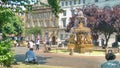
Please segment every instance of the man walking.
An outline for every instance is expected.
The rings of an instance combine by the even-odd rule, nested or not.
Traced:
[[[39,50],[40,40],[38,38],[36,41],[36,50]]]
[[[34,40],[30,40],[28,43],[28,48],[33,48],[33,44],[34,46],[33,41]]]

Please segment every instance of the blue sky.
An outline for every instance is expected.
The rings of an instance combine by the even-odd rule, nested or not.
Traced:
[[[37,2],[37,0],[27,0],[30,1],[30,4],[33,4]],[[9,1],[10,3],[15,4],[20,4],[20,2],[14,2],[10,0]],[[19,0],[26,5],[28,4],[25,2],[26,0]]]
[[[18,1],[14,2],[11,0],[8,1],[12,4],[18,4],[19,5],[20,3],[24,3],[26,6],[28,3],[24,1],[26,1],[26,0],[19,0],[22,2],[16,2]],[[37,2],[37,0],[27,0],[28,1],[30,1],[30,4],[33,4]],[[20,6],[22,9],[22,10],[26,10],[24,6]]]

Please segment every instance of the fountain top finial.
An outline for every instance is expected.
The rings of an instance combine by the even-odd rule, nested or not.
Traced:
[[[82,9],[78,8],[75,9],[75,14],[81,17],[85,17],[84,16]]]
[[[84,17],[83,11],[80,9],[78,9],[78,16],[83,17]]]

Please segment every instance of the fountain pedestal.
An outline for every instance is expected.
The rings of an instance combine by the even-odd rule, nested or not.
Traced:
[[[82,19],[79,15],[77,18],[78,19],[80,19],[80,21],[78,25],[78,26],[73,28],[72,31],[73,32],[70,37],[68,41],[69,41],[68,45],[68,49],[74,49],[75,52],[83,53],[87,52],[91,52],[93,47],[91,36],[90,31],[91,31],[90,28],[84,26],[82,22],[81,21],[83,18]]]

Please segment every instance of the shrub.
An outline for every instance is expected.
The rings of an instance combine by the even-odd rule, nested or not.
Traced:
[[[14,53],[13,53],[11,48],[13,43],[10,39],[6,39],[8,40],[0,40],[0,64],[1,66],[10,67],[11,65],[14,61]]]

